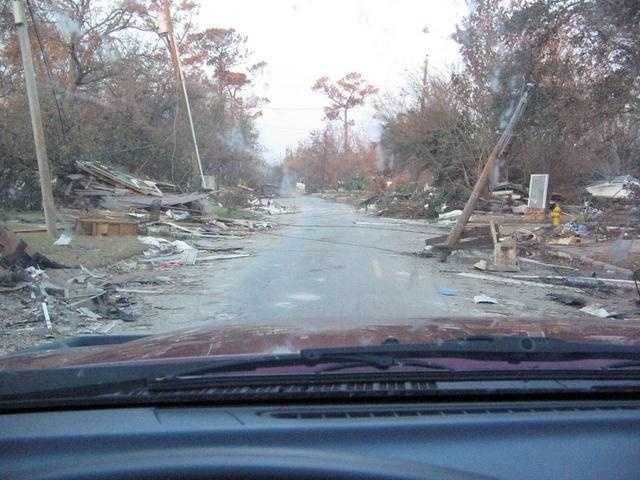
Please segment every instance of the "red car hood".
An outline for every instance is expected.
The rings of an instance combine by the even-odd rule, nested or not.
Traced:
[[[180,330],[165,334],[153,335],[122,344],[61,349],[15,354],[0,359],[0,370],[17,369],[31,369],[147,361],[228,355],[293,353],[305,348],[373,345],[380,344],[386,339],[393,337],[404,343],[432,342],[474,335],[518,335],[543,336],[576,341],[600,341],[640,345],[640,323],[607,319],[566,319],[560,320],[520,319],[436,318],[414,322],[409,325],[376,325],[347,329],[334,326],[319,330],[280,326],[245,327],[241,326],[207,327]]]

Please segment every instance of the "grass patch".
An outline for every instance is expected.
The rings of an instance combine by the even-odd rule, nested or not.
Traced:
[[[54,240],[45,233],[26,233],[17,235],[28,244],[28,252],[32,254],[38,252],[57,262],[70,266],[82,265],[89,268],[109,266],[121,260],[141,255],[146,246],[139,242],[135,236],[123,237],[98,237],[74,235],[70,246],[53,246]]]
[[[44,224],[44,215],[42,211],[27,211],[5,210],[0,210],[0,221],[8,224],[14,227],[17,225],[26,227],[31,226],[34,224]]]

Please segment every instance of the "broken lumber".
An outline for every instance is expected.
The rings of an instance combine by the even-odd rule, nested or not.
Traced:
[[[541,283],[521,280],[510,278],[484,274],[462,272],[457,275],[467,278],[486,281],[522,286],[541,287],[548,289],[563,289],[581,293],[581,290],[576,288],[559,285],[550,285],[545,283]]]
[[[547,249],[547,255],[572,261],[578,261],[585,264],[591,265],[591,266],[605,270],[612,271],[626,276],[632,279],[633,273],[631,270],[604,262],[596,260],[584,255],[578,254],[571,254],[561,250],[557,250]]]

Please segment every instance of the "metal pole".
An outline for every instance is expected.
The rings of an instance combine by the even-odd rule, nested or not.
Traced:
[[[44,215],[48,233],[53,237],[57,236],[56,213],[52,190],[52,185],[47,153],[36,81],[35,71],[32,58],[32,53],[22,0],[14,0],[13,4],[15,23],[17,30],[19,41],[24,72],[25,86],[28,100],[37,160]]]
[[[530,87],[527,87],[520,99],[508,124],[488,158],[486,163],[462,212],[454,228],[449,235],[447,241],[447,247],[450,249],[456,246],[462,235],[465,227],[477,204],[479,198],[482,192],[485,188],[490,174],[496,161],[502,154],[510,142],[515,128],[527,104]]]

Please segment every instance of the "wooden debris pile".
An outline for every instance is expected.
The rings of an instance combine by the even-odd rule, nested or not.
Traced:
[[[172,184],[138,177],[108,165],[99,162],[77,161],[76,166],[76,172],[68,175],[64,178],[63,196],[67,203],[74,206],[88,208],[101,208],[125,213],[132,210],[152,210],[161,211],[169,209],[187,211],[196,211],[201,213],[202,207],[197,203],[210,197],[210,192],[179,193],[178,187]]]

